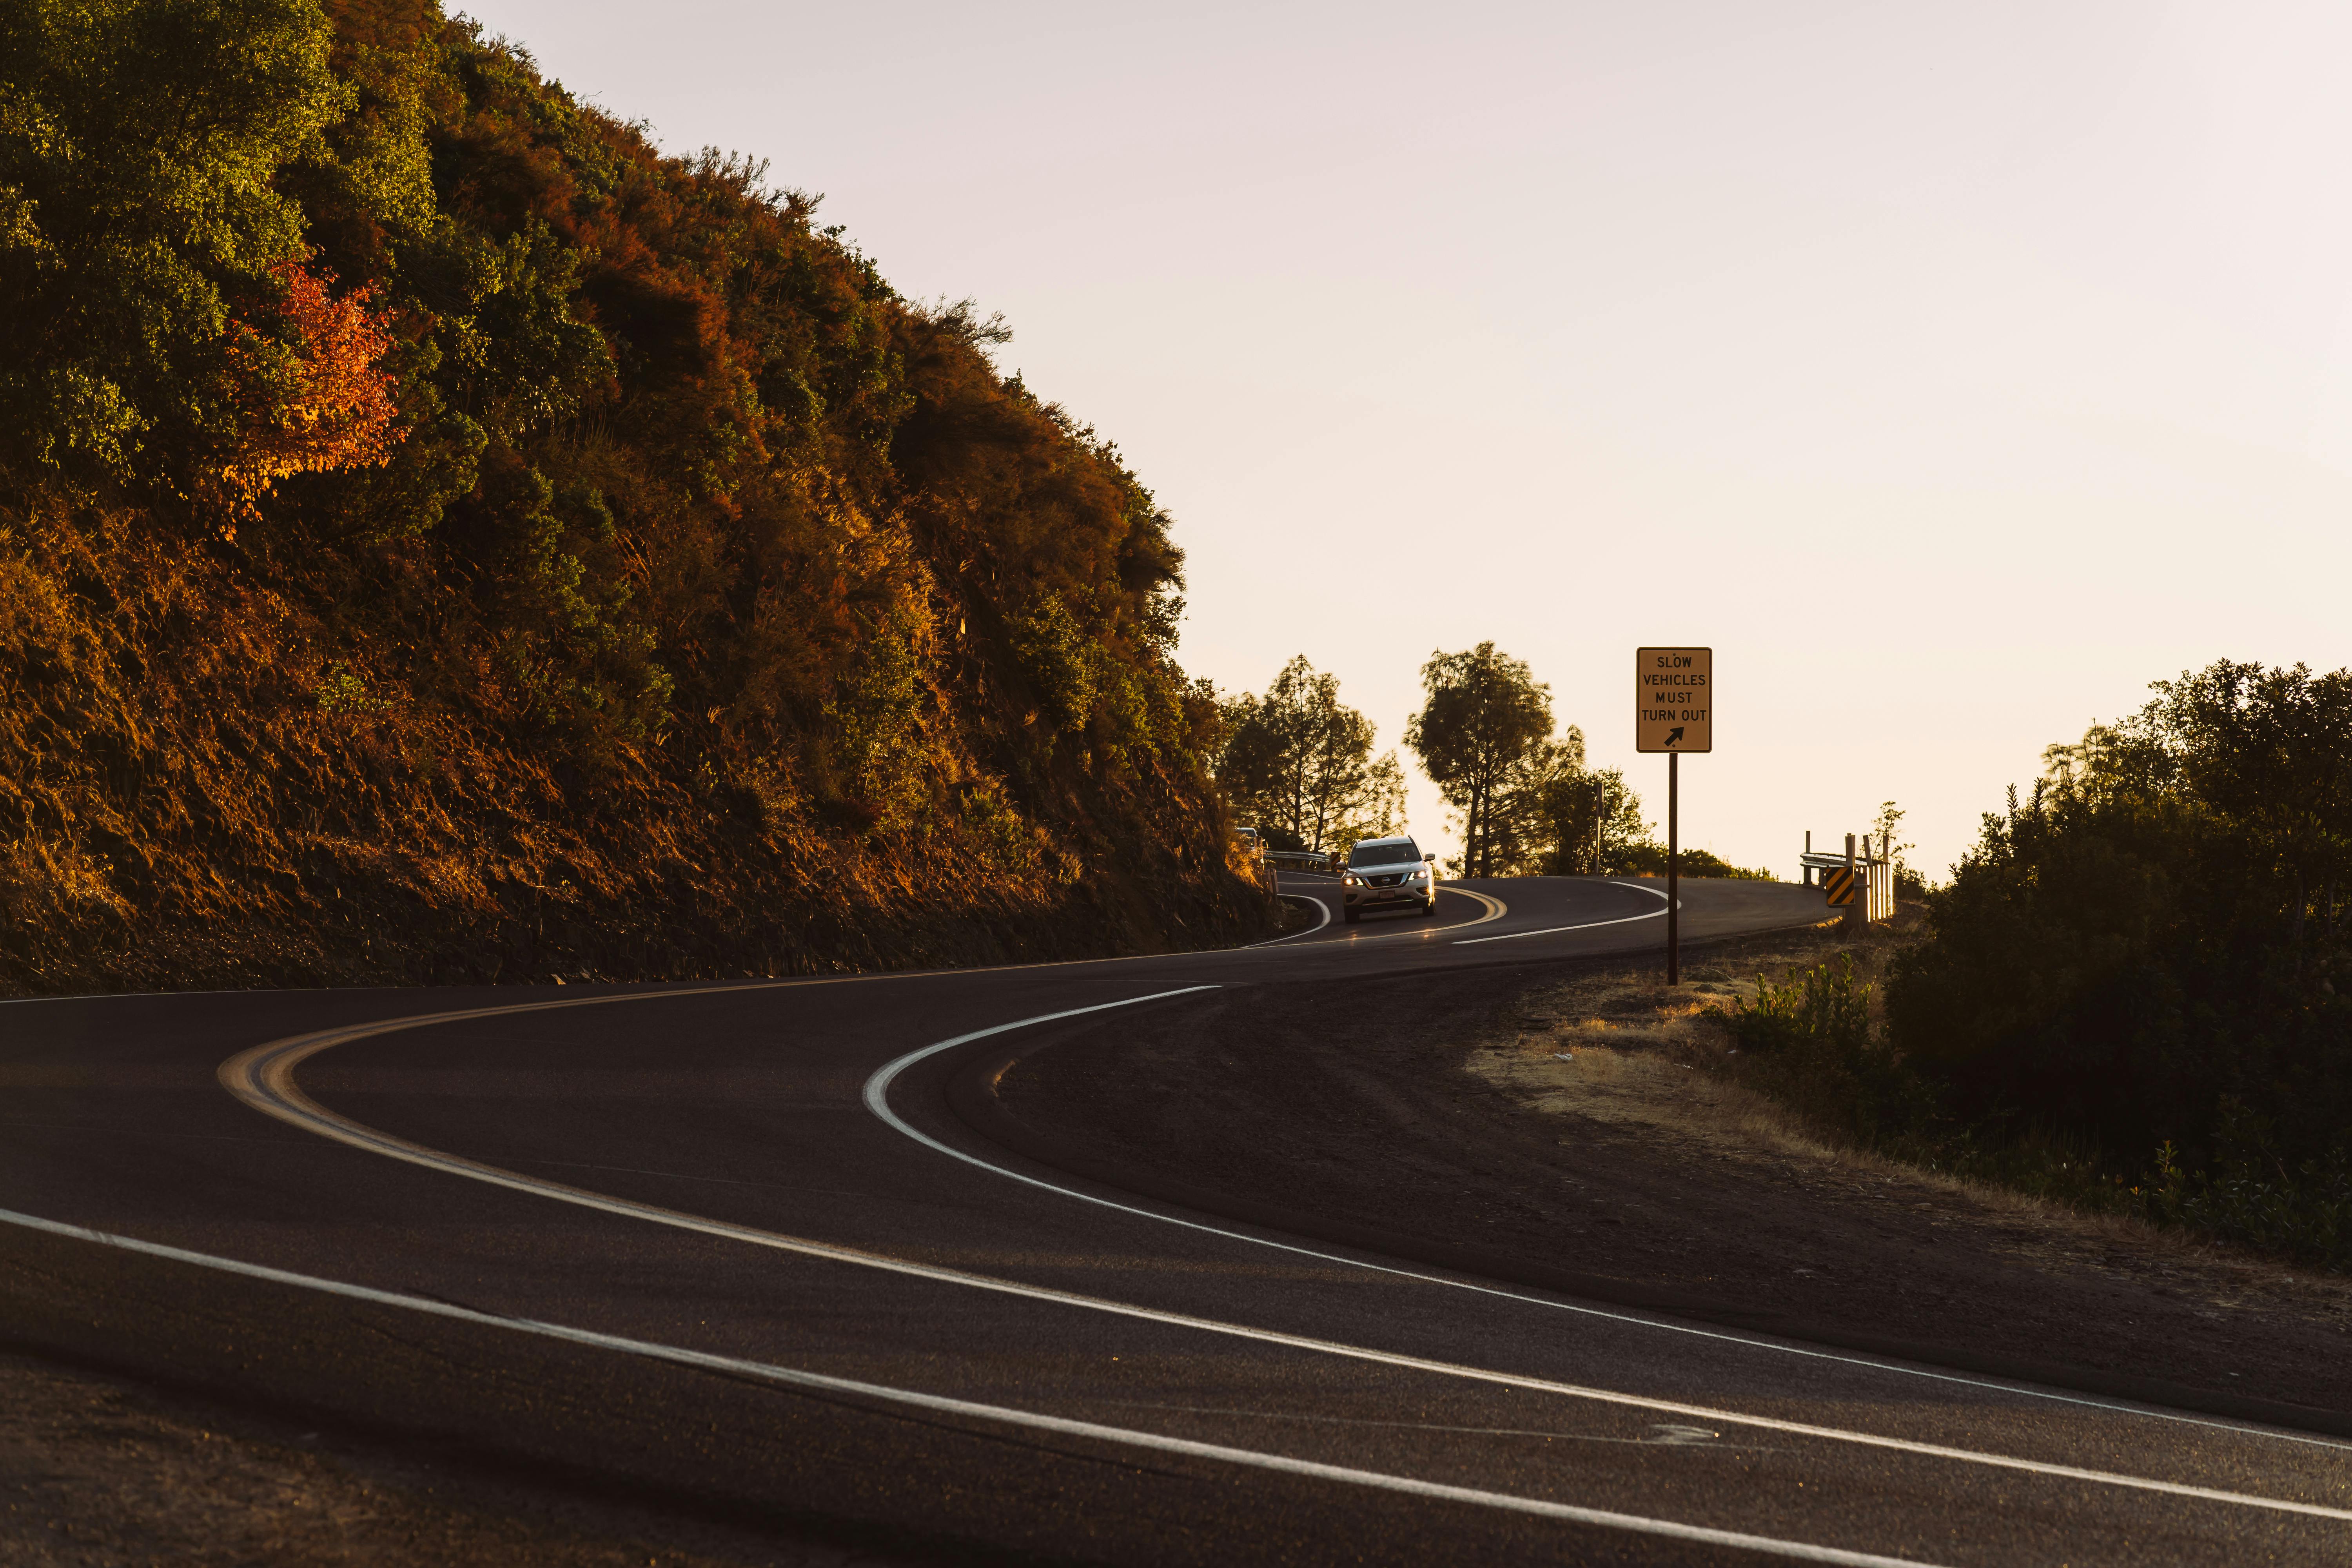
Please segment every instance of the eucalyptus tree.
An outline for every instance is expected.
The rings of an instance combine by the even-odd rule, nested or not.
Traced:
[[[1262,826],[1276,827],[1314,850],[1343,847],[1356,838],[1394,831],[1402,825],[1403,775],[1393,752],[1374,758],[1375,728],[1362,713],[1340,702],[1337,677],[1318,670],[1301,654],[1286,664],[1261,698],[1244,693],[1222,704],[1227,732],[1218,771],[1218,780],[1236,806],[1254,811]]]
[[[1549,687],[1534,680],[1528,664],[1498,651],[1490,640],[1459,653],[1435,652],[1422,668],[1425,704],[1408,722],[1404,740],[1449,805],[1459,814],[1463,845],[1462,869],[1465,877],[1493,876],[1508,868],[1515,788],[1553,730]]]

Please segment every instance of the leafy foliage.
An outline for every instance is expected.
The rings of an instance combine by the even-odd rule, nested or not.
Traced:
[[[1931,1091],[1872,1026],[1870,985],[1857,978],[1851,954],[1841,954],[1832,963],[1790,971],[1781,985],[1761,979],[1753,1003],[1734,1002],[1726,1017],[1731,1033],[1752,1060],[1747,1075],[1823,1130],[1873,1147],[1916,1136],[1933,1118]]]
[[[361,902],[435,950],[434,973],[525,962],[516,904],[559,894],[599,913],[565,940],[600,963],[708,970],[777,962],[775,896],[840,905],[785,948],[795,963],[881,961],[855,933],[889,925],[879,910],[994,899],[1015,951],[1150,944],[1249,926],[1261,906],[1223,868],[1223,822],[1206,773],[1218,722],[1172,663],[1183,562],[1167,516],[1107,440],[992,364],[1006,331],[966,304],[914,304],[759,163],[711,152],[676,159],[540,78],[528,55],[421,0],[0,0],[0,548],[21,615],[6,622],[0,833],[56,846],[103,817],[120,843],[79,863],[114,893],[113,952],[133,953],[139,921],[186,923],[199,904],[287,931]],[[70,901],[26,868],[17,973],[62,974],[97,950],[75,935],[107,900]],[[163,806],[226,725],[263,798],[250,809]],[[528,896],[465,875],[395,877],[383,856],[513,867]],[[985,889],[926,868],[986,865]],[[205,685],[168,696],[158,668]],[[294,868],[336,863],[332,887]]]
[[[1638,795],[1626,784],[1622,768],[1591,769],[1577,765],[1544,781],[1529,805],[1536,817],[1536,830],[1528,837],[1541,853],[1535,869],[1545,875],[1580,876],[1618,874],[1641,869],[1634,862],[1650,841]],[[1581,762],[1582,733],[1572,726],[1569,732]]]
[[[1677,875],[1686,878],[1726,879],[1776,880],[1769,869],[1739,868],[1708,850],[1685,847],[1678,850]],[[1613,873],[1664,876],[1667,867],[1667,852],[1664,845],[1646,839],[1623,847],[1608,870]]]
[[[1358,839],[1403,831],[1403,786],[1402,770],[1393,752],[1372,757],[1375,729],[1362,714],[1339,701],[1337,677],[1316,670],[1302,654],[1290,659],[1260,699],[1243,692],[1223,702],[1223,743],[1216,776],[1232,801],[1268,832],[1276,847],[1343,852]]]
[[[1513,809],[1515,796],[1525,796],[1582,759],[1581,736],[1575,737],[1573,764],[1565,753],[1546,751],[1553,720],[1548,687],[1534,680],[1528,666],[1485,642],[1461,653],[1435,652],[1422,668],[1425,704],[1408,722],[1405,740],[1445,799],[1459,813],[1465,877],[1505,875],[1515,858],[1515,832],[1532,813]]]
[[[304,214],[274,183],[281,167],[323,149],[322,132],[349,110],[348,89],[329,70],[329,26],[315,5],[298,0],[8,0],[0,8],[0,450],[13,465],[39,464],[87,480],[113,478],[142,491],[184,494],[245,441],[256,414],[257,351],[273,334],[254,328],[282,293],[282,267],[303,260]]]
[[[2347,956],[2338,894],[2352,866],[2352,671],[2323,675],[2223,662],[2165,683],[2140,714],[2047,754],[2052,773],[1985,823],[1978,844],[1929,900],[1933,936],[1895,966],[1886,1000],[1895,1045],[1939,1083],[1953,1114],[1977,1123],[2046,1126],[2134,1165],[2161,1146],[2174,1176],[2150,1177],[2181,1215],[2260,1177],[2280,1192],[2328,1193],[2352,1153],[2352,1002],[2338,992]]]
[[[1589,876],[1664,870],[1664,848],[1652,841],[1639,799],[1619,769],[1589,769],[1583,732],[1574,724],[1554,737],[1549,687],[1535,680],[1528,665],[1484,643],[1464,653],[1435,653],[1423,668],[1425,705],[1408,723],[1406,740],[1457,815],[1465,846],[1459,869],[1463,876]],[[1685,875],[1755,877],[1701,852],[1684,856]]]

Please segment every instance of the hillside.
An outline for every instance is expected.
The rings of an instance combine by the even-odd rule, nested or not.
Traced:
[[[1267,928],[1266,897],[1228,864],[1225,825],[1203,764],[1217,718],[1173,663],[1181,563],[1167,518],[1108,440],[993,366],[1002,329],[963,306],[921,307],[759,164],[710,153],[681,160],[541,78],[528,56],[417,0],[228,0],[208,6],[0,4],[0,987],[20,992],[241,984],[708,976],[1084,955],[1232,942]]]

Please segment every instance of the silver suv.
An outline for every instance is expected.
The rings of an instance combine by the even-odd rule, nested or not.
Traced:
[[[1342,879],[1344,892],[1344,918],[1348,923],[1356,923],[1366,910],[1412,905],[1423,915],[1434,912],[1434,855],[1424,857],[1412,838],[1402,837],[1360,840],[1352,847]]]

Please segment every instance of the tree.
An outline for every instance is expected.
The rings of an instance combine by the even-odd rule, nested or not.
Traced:
[[[49,913],[10,920],[0,965],[20,986],[131,960],[85,958],[94,910],[132,910],[103,952],[151,950],[155,921],[269,946],[281,919],[311,931],[326,973],[365,948],[362,967],[521,941],[470,974],[558,963],[528,909],[558,888],[625,971],[677,963],[775,969],[793,909],[971,853],[951,897],[1038,910],[988,940],[1060,942],[1074,885],[1102,875],[1155,888],[1136,931],[1246,930],[1263,910],[1230,877],[1203,752],[1218,735],[1174,660],[1183,560],[1169,517],[1110,441],[993,363],[1003,328],[962,306],[916,304],[754,161],[709,151],[679,157],[541,77],[527,55],[428,0],[0,0],[0,602],[43,606],[39,641],[18,615],[0,655],[0,868],[58,834],[100,836],[121,890],[86,897],[77,870],[26,880]],[[919,927],[838,921],[817,921],[866,962]],[[1067,926],[1080,948],[1125,941],[1126,918]],[[404,856],[361,865],[338,847],[397,842]],[[414,879],[425,865],[478,866],[488,879]],[[340,906],[331,931],[306,902],[323,885]]]
[[[1486,837],[1490,849],[1491,875],[1542,875],[1561,837],[1555,808],[1557,795],[1584,775],[1585,747],[1581,730],[1570,725],[1561,737],[1537,742],[1508,772],[1495,793]]]
[[[1374,727],[1360,712],[1339,702],[1337,677],[1317,671],[1302,654],[1289,660],[1261,699],[1244,693],[1220,702],[1226,732],[1217,777],[1235,806],[1255,812],[1261,826],[1291,834],[1304,846],[1318,850],[1342,847],[1361,837],[1378,837],[1399,829],[1403,813],[1403,773],[1392,752],[1373,759]]]
[[[1407,724],[1405,740],[1445,799],[1458,812],[1464,849],[1461,864],[1465,877],[1493,876],[1505,868],[1510,840],[1504,803],[1532,754],[1550,735],[1552,718],[1548,687],[1534,680],[1527,663],[1500,653],[1490,640],[1462,653],[1434,652],[1421,671],[1427,701]]]
[[[2301,1161],[2352,1180],[2352,1002],[2339,993],[2352,963],[2336,893],[2352,868],[2352,674],[2221,662],[2155,686],[2158,697],[2138,713],[2044,754],[2051,774],[1983,820],[1979,842],[1927,897],[1928,938],[1894,963],[1885,999],[1892,1039],[1906,1057],[1940,1080],[1955,1112],[2055,1128],[2135,1164],[2167,1142],[2188,1169],[2221,1170],[2247,1159],[2289,1212]]]
[[[322,373],[295,321],[294,342],[277,351],[272,326],[308,303],[283,268],[305,259],[302,212],[275,184],[283,165],[322,151],[321,131],[348,109],[348,90],[329,72],[330,26],[317,5],[300,0],[85,0],[55,5],[0,0],[0,453],[68,472],[85,482],[110,478],[183,489],[212,465],[235,464],[257,422],[284,447],[287,429],[301,424],[298,398]],[[256,363],[274,357],[278,394],[255,409]],[[363,325],[343,345],[369,343]],[[259,460],[284,470],[286,452]]]
[[[1896,840],[1900,822],[1906,814],[1894,800],[1885,801],[1872,828],[1871,852],[1883,854],[1890,860],[1893,884],[1898,898],[1916,900],[1924,897],[1926,890],[1925,878],[1907,863],[1905,855],[1916,845]],[[2052,761],[2052,754],[2066,749],[2053,746],[2045,750],[2045,763]]]
[[[1635,869],[1638,857],[1652,842],[1638,795],[1626,784],[1622,769],[1579,770],[1551,782],[1544,792],[1542,805],[1547,838],[1541,869],[1548,875],[1581,876],[1615,874]]]

